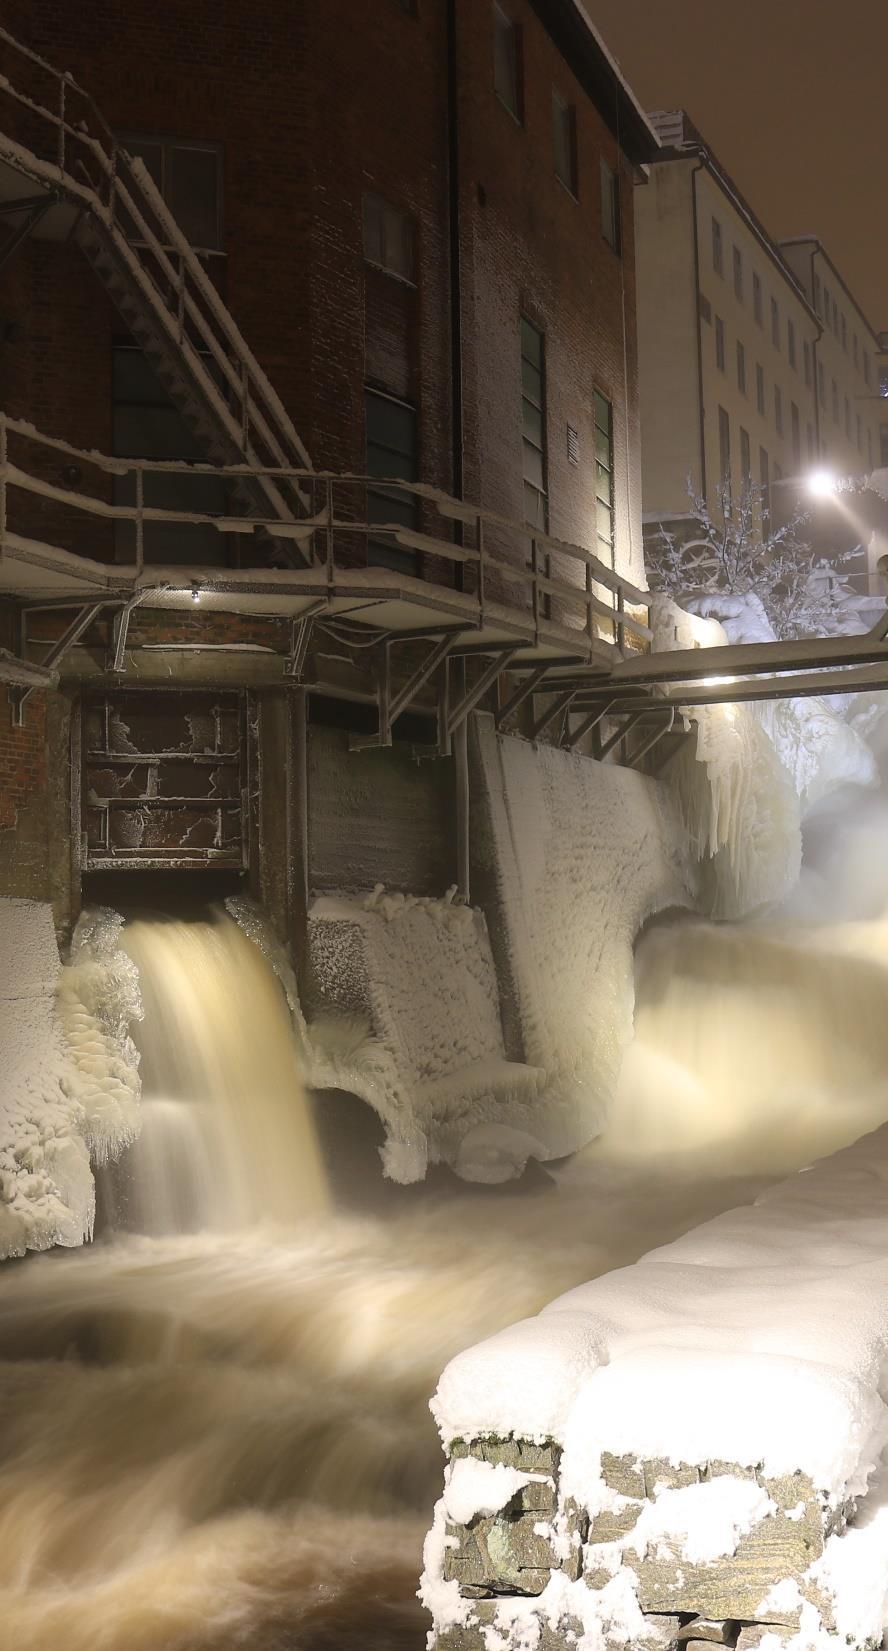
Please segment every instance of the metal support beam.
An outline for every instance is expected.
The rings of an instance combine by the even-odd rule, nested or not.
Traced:
[[[307,924],[310,890],[309,781],[307,692],[303,686],[288,691],[287,787],[286,792],[287,924],[289,945],[300,992],[305,991],[307,967]]]
[[[296,681],[301,681],[306,658],[311,639],[314,619],[320,613],[327,610],[328,604],[326,597],[311,604],[296,618],[292,621],[291,632],[291,647],[285,668],[286,675]]]
[[[109,604],[105,601],[98,601],[81,608],[63,634],[52,647],[41,662],[43,670],[52,670],[64,656],[79,640],[105,606]],[[32,685],[10,691],[13,725],[20,728],[23,724],[25,703],[35,689]]]
[[[517,689],[495,715],[495,724],[498,730],[510,715],[517,711],[527,698],[539,690],[550,668],[548,663],[535,667],[524,680]]]
[[[59,199],[58,191],[51,191],[44,195],[15,203],[16,207],[30,208],[24,220],[12,233],[0,248],[0,269],[4,266],[28,237],[45,214]]]
[[[457,890],[461,899],[468,903],[470,898],[470,806],[468,750],[468,717],[464,717],[455,729],[453,736],[454,781],[456,844],[456,874]]]
[[[646,708],[641,708],[631,711],[623,722],[623,724],[602,743],[600,754],[602,760],[621,741],[631,728],[645,714]]]
[[[451,635],[445,635],[438,642],[391,701],[389,709],[389,720],[392,725],[407,709],[420,691],[432,677],[451,650],[453,644]]]
[[[507,668],[509,662],[519,650],[520,645],[512,645],[499,651],[478,679],[454,708],[449,711],[447,718],[447,732],[450,737],[480,701],[501,672]]]
[[[664,720],[652,730],[650,734],[642,743],[633,756],[629,766],[637,768],[641,762],[673,728],[675,719],[675,707],[670,709],[669,718]]]
[[[116,613],[113,623],[113,651],[111,668],[116,675],[124,671],[125,665],[125,655],[130,621],[133,609],[141,604],[149,594],[155,594],[154,590],[142,589],[129,599]]]
[[[577,689],[572,689],[567,692],[558,695],[532,726],[528,736],[531,741],[537,740],[541,733],[563,712],[568,710],[577,694]]]
[[[604,702],[597,708],[588,714],[575,729],[568,733],[563,743],[565,749],[573,750],[585,736],[595,728],[607,715],[615,701],[611,699]]]

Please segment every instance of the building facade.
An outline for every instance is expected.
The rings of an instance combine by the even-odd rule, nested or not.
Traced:
[[[652,116],[665,147],[636,196],[645,523],[655,533],[661,521],[680,522],[689,512],[689,488],[717,512],[722,501],[736,500],[748,483],[761,490],[775,517],[799,491],[794,484],[818,458],[818,434],[815,386],[818,321],[802,287],[782,259],[780,252],[683,111]]]
[[[643,584],[632,188],[657,139],[575,0],[385,0],[369,14],[342,0],[316,5],[265,0],[243,13],[198,2],[170,19],[144,0],[83,10],[11,0],[3,49],[0,187],[7,230],[2,308],[4,442],[27,483],[10,487],[1,621],[15,725],[5,730],[1,890],[55,896],[61,920],[76,911],[84,878],[114,868],[227,865],[276,909],[289,898],[286,843],[276,870],[256,858],[275,837],[274,770],[301,817],[309,767],[329,822],[350,740],[377,747],[373,762],[398,764],[393,738],[420,738],[439,758],[402,781],[433,837],[457,784],[448,754],[471,709],[509,697],[512,657],[584,657],[623,637],[621,578]],[[210,838],[202,823],[209,798],[178,798],[191,834],[186,855],[146,795],[157,850],[105,789],[98,760],[120,718],[169,751],[192,713],[168,699],[172,679],[185,696],[226,692],[223,721],[238,750]],[[439,893],[453,869],[438,846],[416,863],[422,828],[397,866],[378,866],[371,877]],[[301,849],[303,890],[335,882],[344,855],[326,830]],[[373,790],[373,842],[398,836]],[[269,829],[246,832],[247,797]]]

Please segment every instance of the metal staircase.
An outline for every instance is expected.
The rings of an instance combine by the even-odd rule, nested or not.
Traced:
[[[256,475],[257,468],[311,469],[309,456],[281,402],[142,162],[122,149],[92,99],[78,84],[0,28],[0,202],[8,215],[34,202],[35,190],[47,193],[47,209],[34,218],[34,233],[49,239],[72,234],[211,464],[249,466],[254,473],[236,482],[242,512],[293,524],[306,514],[307,500],[297,479]],[[289,560],[304,564],[303,534],[283,531],[273,537]]]

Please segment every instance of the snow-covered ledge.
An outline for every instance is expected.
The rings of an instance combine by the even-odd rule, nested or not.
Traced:
[[[90,1159],[100,1162],[114,1156],[137,1134],[139,1085],[136,1051],[128,1035],[129,1022],[141,1013],[135,970],[117,944],[122,919],[107,911],[84,915],[75,932],[69,964],[61,968],[50,905],[33,900],[0,899],[0,1255],[11,1256],[57,1244],[77,1245],[92,1234],[95,1201]]]
[[[432,1405],[449,1458],[443,1493],[427,1543],[422,1589],[440,1651],[487,1651],[527,1645],[673,1647],[695,1640],[750,1647],[770,1639],[804,1647],[879,1645],[888,1594],[888,1409],[882,1395],[888,1388],[888,1125],[761,1195],[753,1206],[726,1213],[630,1266],[571,1291],[531,1318],[462,1353],[444,1370]]]

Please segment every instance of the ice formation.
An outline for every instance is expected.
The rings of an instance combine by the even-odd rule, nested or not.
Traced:
[[[139,1013],[136,973],[116,944],[121,920],[111,913],[94,913],[82,919],[75,933],[69,964],[61,970],[50,906],[21,898],[0,900],[0,1047],[4,1056],[0,1106],[0,1255],[17,1255],[56,1244],[77,1245],[92,1233],[95,1196],[89,1155],[99,1162],[119,1151],[137,1133],[139,1084],[136,1053],[128,1034],[129,1019]]]

